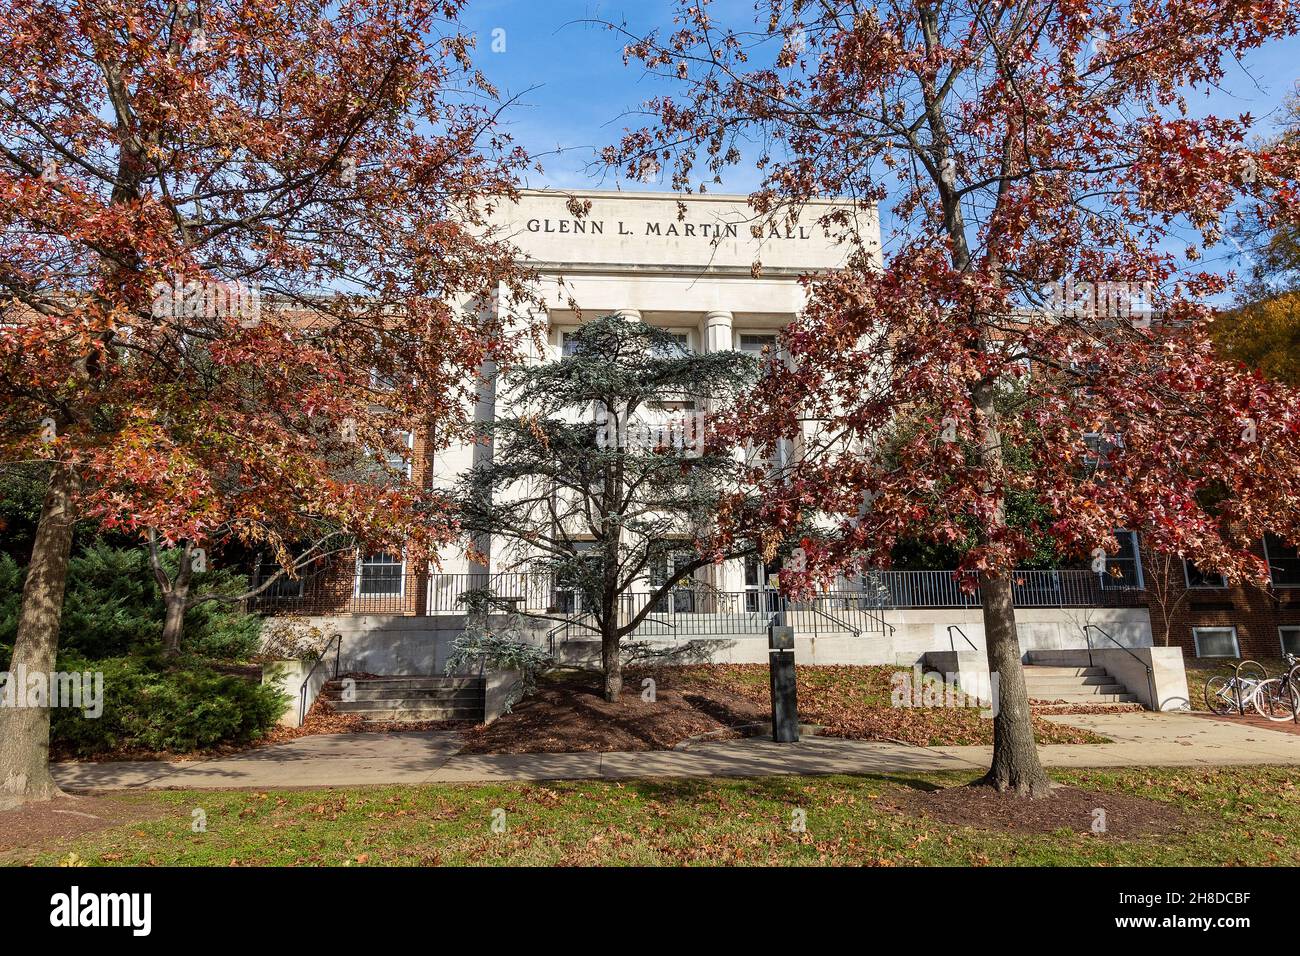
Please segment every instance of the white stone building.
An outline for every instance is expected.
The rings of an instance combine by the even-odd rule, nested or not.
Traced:
[[[493,224],[516,244],[540,274],[545,314],[512,317],[519,322],[535,322],[545,329],[544,352],[529,355],[530,362],[552,361],[563,354],[566,336],[585,319],[619,313],[675,333],[692,351],[763,350],[804,306],[800,276],[841,266],[851,248],[820,229],[815,220],[831,203],[805,210],[798,226],[787,229],[761,225],[743,197],[597,192],[527,191],[519,203],[498,208]],[[327,626],[344,634],[345,668],[386,674],[433,673],[442,667],[447,642],[463,630],[465,619],[458,594],[490,582],[525,610],[563,608],[552,584],[505,580],[518,569],[497,543],[486,544],[487,561],[474,562],[464,547],[447,549],[438,573],[406,566],[400,555],[371,555],[358,562],[350,598],[328,609],[314,605],[302,589],[274,599],[291,610],[297,600],[305,612],[332,610]],[[871,610],[827,603],[796,620],[798,659],[805,663],[914,663],[928,653],[968,651],[983,656],[983,631],[979,608],[956,588],[947,572],[899,572],[872,582]],[[1018,586],[1020,635],[1026,653],[1097,646],[1151,648],[1151,629],[1144,599],[1103,594],[1085,572],[1031,572]],[[763,566],[754,560],[728,562],[698,575],[710,591],[739,596],[729,604],[680,608],[672,621],[638,636],[666,644],[690,640],[716,661],[759,662],[767,659],[762,595],[769,586]],[[439,453],[428,463],[435,481],[451,483],[490,448],[457,445]],[[848,205],[863,246],[879,258],[879,225],[875,215]],[[547,621],[535,634],[553,646],[584,643],[574,630],[559,631]],[[496,415],[501,401],[489,376],[475,413],[480,418]],[[711,622],[686,627],[684,611]],[[591,204],[580,217],[570,210],[574,202]]]

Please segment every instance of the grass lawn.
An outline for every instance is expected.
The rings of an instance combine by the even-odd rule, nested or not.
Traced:
[[[1060,865],[1292,864],[1300,841],[1299,771],[1293,768],[1199,768],[1061,772],[1053,775],[1064,783],[1096,792],[1101,808],[1112,794],[1111,821],[1122,825],[1126,807],[1146,798],[1175,822],[1161,832],[1135,835],[1092,834],[1088,818],[1039,834],[940,823],[898,806],[927,788],[965,783],[970,776],[943,774],[840,777],[423,786],[265,792],[224,791],[136,793],[104,798],[123,801],[138,818],[97,832],[9,851],[0,858],[9,863],[137,865],[545,865],[549,864]],[[206,832],[191,832],[195,809],[206,814]],[[806,815],[806,833],[791,830],[797,810]],[[504,832],[492,832],[493,813],[503,811]]]

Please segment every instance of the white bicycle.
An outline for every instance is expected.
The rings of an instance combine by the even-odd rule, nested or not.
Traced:
[[[1254,661],[1242,661],[1235,669],[1233,676],[1215,675],[1206,682],[1204,694],[1207,705],[1216,715],[1225,716],[1233,713],[1244,714],[1246,707],[1252,707],[1262,716],[1271,721],[1294,720],[1300,711],[1300,687],[1296,684],[1300,676],[1300,667],[1295,656],[1287,653],[1285,660],[1288,670],[1282,677],[1270,678],[1262,665]]]

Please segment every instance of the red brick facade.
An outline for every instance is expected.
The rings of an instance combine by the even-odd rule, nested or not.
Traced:
[[[1266,587],[1236,584],[1220,587],[1212,579],[1201,586],[1189,587],[1183,561],[1175,557],[1144,552],[1143,559],[1154,643],[1159,646],[1166,643],[1183,648],[1185,657],[1216,656],[1214,643],[1226,643],[1220,634],[1204,634],[1199,656],[1195,634],[1195,628],[1235,628],[1237,656],[1258,660],[1278,659],[1282,652],[1281,628],[1300,628],[1300,587],[1272,584]],[[1289,649],[1300,654],[1300,633],[1293,632]],[[1254,551],[1263,558],[1265,553],[1262,543]]]

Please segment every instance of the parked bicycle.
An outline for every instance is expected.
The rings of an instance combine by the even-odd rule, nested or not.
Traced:
[[[1252,660],[1243,660],[1234,669],[1233,676],[1215,675],[1206,680],[1204,694],[1207,705],[1216,715],[1225,716],[1231,713],[1244,714],[1246,706],[1253,706],[1260,687],[1269,679],[1267,671],[1261,664]]]
[[[1276,721],[1296,720],[1300,713],[1300,687],[1297,683],[1300,678],[1300,660],[1293,654],[1288,653],[1283,656],[1286,670],[1280,677],[1267,679],[1255,694],[1255,708],[1269,720]]]

